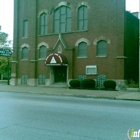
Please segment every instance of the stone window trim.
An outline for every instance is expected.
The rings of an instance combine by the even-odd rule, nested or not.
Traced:
[[[87,2],[79,2],[77,8],[76,9],[78,12],[79,7],[83,6],[87,6],[88,10],[90,8],[90,4]]]
[[[91,44],[89,40],[85,38],[80,38],[80,39],[76,41],[75,46],[78,46],[79,44],[79,43],[83,42],[87,43],[87,47],[88,46]]]
[[[108,38],[104,36],[101,36],[97,38],[93,41],[93,45],[97,45],[98,42],[102,40],[106,41],[108,45],[109,44],[111,43],[110,39],[108,39]]]
[[[41,10],[38,14],[38,16],[36,17],[40,18],[40,15],[44,13],[48,15],[51,13],[47,10]]]
[[[87,56],[83,57],[77,56],[78,59],[82,59],[89,58]]]
[[[46,49],[49,49],[49,45],[45,42],[42,42],[38,44],[38,50],[39,50],[41,46],[46,46]]]
[[[60,2],[54,7],[52,11],[54,12],[56,9],[62,6],[67,6],[72,9],[73,9],[71,4],[68,2],[63,1],[61,2]]]
[[[25,43],[21,45],[20,50],[21,50],[21,52],[24,47],[28,48],[29,51],[30,49],[30,45]]]

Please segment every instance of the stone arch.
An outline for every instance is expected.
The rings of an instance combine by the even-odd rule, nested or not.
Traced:
[[[22,44],[20,48],[21,50],[25,47],[27,47],[29,51],[30,49],[30,45],[25,43],[23,44]]]
[[[88,46],[91,44],[89,40],[85,38],[80,38],[80,39],[76,41],[75,46],[79,46],[77,45],[82,42],[86,42]]]
[[[67,6],[71,8],[72,8],[72,6],[69,2],[63,1],[59,2],[54,8],[55,9],[59,8],[61,6]]]
[[[110,44],[110,39],[109,39],[104,36],[101,36],[97,38],[93,41],[93,45],[97,45],[97,44],[100,40],[104,40],[108,43],[106,44]]]
[[[79,2],[77,7],[77,11],[79,7],[82,6],[87,6],[87,8],[90,8],[90,6],[88,2]]]
[[[42,46],[44,45],[44,47],[45,45],[48,50],[49,46],[46,42],[42,42],[38,44],[38,49]]]
[[[38,19],[42,13],[50,14],[49,13],[49,11],[45,9],[43,10],[41,10],[38,14]]]

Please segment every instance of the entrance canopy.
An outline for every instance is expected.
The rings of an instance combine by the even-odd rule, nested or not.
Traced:
[[[47,66],[67,66],[68,65],[68,61],[66,57],[67,56],[65,56],[61,54],[55,53],[50,54],[46,59],[45,64]]]

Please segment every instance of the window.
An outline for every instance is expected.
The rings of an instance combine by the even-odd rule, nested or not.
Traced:
[[[46,13],[42,13],[40,16],[40,35],[46,35],[47,33],[48,28],[47,21],[48,23],[47,14]]]
[[[87,10],[87,6],[84,6],[84,5],[78,8],[78,30],[87,30],[88,28],[88,21],[87,17],[88,15]]]
[[[87,57],[87,43],[83,42],[82,42],[78,44],[78,57]]]
[[[39,59],[43,59],[47,57],[46,56],[47,51],[46,46],[42,45],[39,49]]]
[[[65,6],[60,6],[62,7],[57,8],[54,13],[54,33],[62,33],[66,32],[71,31],[71,9],[69,7]]]
[[[97,45],[97,53],[96,51],[97,56],[106,56],[107,54],[107,42],[103,40],[102,40],[98,42]]]
[[[28,59],[28,48],[27,47],[23,47],[22,50],[22,59]]]
[[[46,75],[39,75],[38,84],[41,85],[45,85],[45,83]]]
[[[23,37],[28,37],[28,20],[24,20],[23,23]]]
[[[96,65],[92,65],[90,66],[86,66],[86,75],[93,75],[97,74],[97,66]]]

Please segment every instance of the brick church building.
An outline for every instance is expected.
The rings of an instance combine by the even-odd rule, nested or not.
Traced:
[[[126,80],[131,79],[137,81],[138,77],[139,39],[139,23],[137,18],[125,10],[125,0],[87,0],[83,1],[79,0],[70,0],[66,1],[60,0],[14,0],[14,39],[12,69],[10,84],[13,85],[29,85],[33,86],[38,85],[42,85],[47,86],[59,83],[68,84],[71,79],[85,78],[96,79],[98,75],[106,75],[106,78],[116,80],[117,84]]]

